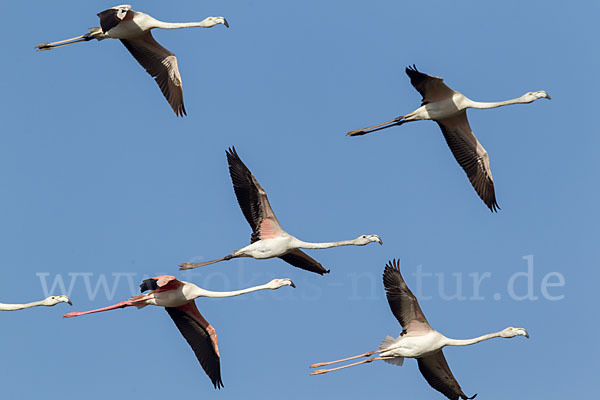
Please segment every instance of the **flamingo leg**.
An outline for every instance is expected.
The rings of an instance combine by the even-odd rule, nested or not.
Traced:
[[[401,116],[389,121],[379,124],[366,128],[358,129],[347,133],[346,136],[355,136],[362,135],[380,130],[405,123],[404,116]]]
[[[180,264],[180,270],[184,270],[191,269],[204,266],[231,259],[234,256],[230,255],[228,255],[224,257],[219,259],[203,262],[199,263],[195,263],[187,262]]]
[[[342,366],[334,368],[326,369],[320,369],[313,372],[309,375],[316,375],[334,371],[354,366],[366,363],[369,363],[373,361],[380,360],[390,359],[396,357],[390,356],[377,356],[379,357],[374,357],[361,361]]]
[[[316,363],[311,365],[310,368],[316,368],[333,364],[337,363],[351,360],[363,357],[368,357],[379,352],[379,350],[373,350],[375,351],[370,351],[365,353],[350,357],[333,361],[327,362]]]
[[[66,318],[74,317],[82,315],[100,312],[116,309],[123,308],[130,306],[134,306],[138,303],[136,302],[128,301],[125,301],[109,306],[97,309],[81,312],[73,312],[65,314],[63,317]]]
[[[88,41],[94,38],[90,33],[86,33],[86,34],[67,39],[55,42],[49,43],[43,43],[36,46],[35,45],[35,49],[39,51],[44,50],[49,50],[55,48],[64,46],[83,41]]]

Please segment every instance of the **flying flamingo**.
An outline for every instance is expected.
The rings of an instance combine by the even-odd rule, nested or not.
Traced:
[[[72,303],[68,297],[63,295],[57,296],[50,296],[43,300],[22,304],[10,304],[0,303],[0,311],[11,311],[25,309],[40,306],[46,306],[50,307],[62,302],[69,303],[67,304],[72,305]]]
[[[217,292],[205,290],[192,283],[177,280],[174,276],[161,276],[144,280],[140,286],[141,293],[149,289],[148,293],[135,296],[126,301],[121,302],[111,306],[83,312],[73,312],[63,315],[67,318],[93,313],[134,306],[139,309],[149,305],[161,306],[165,308],[179,330],[193,350],[200,364],[212,382],[215,388],[220,389],[223,385],[220,370],[220,358],[215,329],[205,320],[196,307],[194,300],[199,297],[210,297],[215,298],[230,297],[265,289],[275,290],[285,286],[296,287],[290,279],[275,279],[265,284],[240,290]]]
[[[421,310],[417,300],[404,281],[399,268],[399,261],[393,260],[386,265],[383,276],[383,280],[389,305],[393,314],[398,320],[403,329],[399,337],[395,338],[388,335],[377,350],[351,357],[330,362],[318,363],[311,365],[311,369],[363,357],[369,357],[364,360],[335,368],[315,370],[311,375],[321,374],[377,360],[382,360],[395,365],[401,366],[405,358],[416,358],[420,372],[431,386],[451,400],[472,399],[477,395],[467,397],[454,377],[445,359],[442,348],[446,346],[466,346],[497,337],[510,338],[521,335],[530,338],[525,329],[509,327],[501,331],[465,340],[451,339],[432,329]],[[369,356],[379,353],[374,357]]]
[[[284,231],[277,219],[268,201],[267,194],[250,171],[240,159],[234,147],[226,151],[230,174],[238,202],[245,217],[252,229],[251,244],[235,251],[220,259],[199,263],[186,262],[180,265],[181,270],[190,269],[240,257],[251,257],[257,259],[265,259],[277,257],[296,267],[323,275],[329,272],[318,262],[300,250],[300,248],[311,249],[322,249],[340,246],[351,245],[362,246],[372,242],[383,243],[378,235],[362,235],[354,239],[335,242],[315,243],[301,241]]]
[[[465,172],[478,195],[493,213],[500,208],[497,204],[488,153],[478,141],[471,129],[468,121],[466,112],[467,108],[486,109],[500,107],[505,105],[530,103],[541,98],[551,99],[545,91],[529,92],[518,98],[499,102],[475,102],[445,85],[442,78],[432,76],[422,73],[414,65],[405,70],[415,88],[423,97],[421,106],[412,112],[383,123],[366,128],[350,131],[346,136],[353,136],[362,135],[409,122],[423,120],[433,120],[439,125],[446,141],[455,158]]]
[[[155,28],[166,29],[175,29],[193,27],[200,27],[209,28],[219,24],[229,27],[228,22],[222,17],[209,17],[200,22],[178,23],[170,23],[157,20],[145,13],[133,11],[130,5],[119,5],[97,14],[100,19],[100,27],[90,28],[88,33],[73,38],[51,43],[43,43],[36,46],[36,50],[47,50],[93,39],[100,41],[108,38],[119,39],[133,56],[156,81],[162,92],[177,116],[187,115],[183,102],[182,83],[175,55],[160,45],[152,36],[151,30]]]

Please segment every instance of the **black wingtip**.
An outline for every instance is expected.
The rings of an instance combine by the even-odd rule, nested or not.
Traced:
[[[219,390],[224,387],[224,385],[220,377],[219,376],[218,380],[213,381],[213,382],[215,389]]]
[[[475,394],[471,397],[466,397],[467,400],[471,400],[475,398],[477,395],[477,393]]]
[[[150,278],[152,279],[147,279],[143,281],[140,285],[140,291],[143,292],[149,290],[154,290],[158,289],[157,281],[158,280]]]
[[[492,203],[491,204],[487,204],[488,207],[492,213],[497,213],[499,209],[500,210],[501,210],[500,206],[498,204],[495,199],[494,199]]]
[[[387,264],[386,265],[386,269],[393,269],[399,271],[400,271],[400,259],[398,259],[394,258],[394,259],[389,260]]]

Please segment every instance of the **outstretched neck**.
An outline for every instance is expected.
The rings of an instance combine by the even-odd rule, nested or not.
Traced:
[[[244,289],[233,291],[209,291],[196,286],[195,285],[192,291],[193,298],[202,297],[210,297],[217,298],[230,297],[237,296],[256,291],[270,289],[272,288],[267,284],[262,284],[264,285],[260,285]]]
[[[153,27],[163,29],[177,29],[195,27],[202,27],[206,28],[214,26],[216,24],[209,18],[208,18],[200,22],[191,22],[175,23],[165,22],[157,20],[153,21]]]
[[[356,240],[346,240],[334,242],[322,242],[320,243],[306,242],[296,239],[298,243],[295,243],[295,247],[309,249],[323,249],[341,246],[352,245],[356,244]]]
[[[496,108],[508,105],[519,104],[530,103],[531,100],[526,99],[522,96],[517,98],[498,102],[478,102],[468,99],[467,108],[486,109]]]
[[[444,346],[466,346],[478,343],[493,338],[500,337],[500,332],[496,332],[469,339],[457,339],[445,338],[444,342]]]
[[[0,303],[0,311],[11,311],[25,309],[43,305],[43,301],[35,301],[37,302],[33,302],[22,304],[8,304]]]

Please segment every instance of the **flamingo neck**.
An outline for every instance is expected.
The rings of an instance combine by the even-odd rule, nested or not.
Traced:
[[[0,303],[0,311],[11,311],[25,309],[44,305],[43,301],[35,301],[37,302],[33,302],[22,304],[8,304]]]
[[[324,249],[341,246],[352,245],[356,244],[356,240],[346,240],[334,242],[320,242],[322,243],[305,242],[297,239],[296,247],[300,248],[311,249]]]
[[[206,290],[194,285],[193,289],[191,290],[191,294],[193,299],[200,297],[205,297],[220,298],[237,296],[256,291],[270,289],[272,288],[267,284],[262,284],[264,285],[260,285],[244,289],[232,291],[210,291]]]
[[[195,22],[173,23],[165,22],[157,20],[153,21],[154,28],[167,29],[177,29],[195,27],[211,27],[216,25],[208,18],[200,22]]]
[[[496,332],[469,339],[457,339],[445,338],[444,342],[444,346],[466,346],[478,343],[493,338],[500,337],[500,332]]]
[[[469,99],[467,103],[467,108],[483,109],[487,109],[496,108],[508,105],[519,104],[529,103],[531,101],[526,101],[521,95],[521,97],[513,99],[497,102],[476,102]]]

